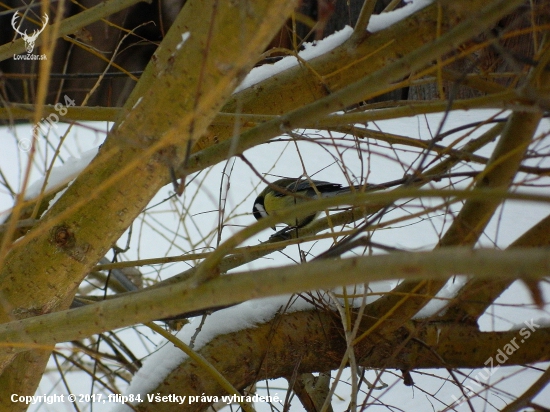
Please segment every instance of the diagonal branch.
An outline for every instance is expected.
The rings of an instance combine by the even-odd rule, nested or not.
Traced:
[[[246,14],[230,3],[216,0],[198,1],[186,3],[127,102],[109,136],[98,155],[33,229],[12,248],[1,268],[0,275],[2,312],[0,318],[3,323],[68,307],[78,284],[126,229],[168,179],[170,167],[184,161],[187,145],[201,135],[230,95],[244,73],[248,72],[275,32],[289,15],[295,2],[291,0],[266,0],[255,2],[253,12]],[[9,401],[9,393],[33,394],[34,384],[4,372],[0,378],[0,403]],[[42,373],[45,363],[18,364],[22,374],[31,369]],[[11,363],[13,356],[3,356],[0,361],[2,371]],[[24,333],[19,339],[30,342]]]
[[[236,389],[241,389],[253,383],[257,377],[264,379],[291,376],[296,371],[300,373],[311,373],[337,369],[347,348],[343,330],[337,314],[330,310],[312,310],[279,315],[272,321],[236,332],[218,336],[207,343],[200,350],[201,355],[210,360],[217,369],[227,371],[226,375]],[[406,326],[387,334],[383,340],[368,338],[353,348],[360,365],[367,368],[411,370],[429,368],[484,368],[487,364],[487,359],[494,357],[498,350],[518,337],[518,331],[498,332],[479,332],[475,326],[470,325],[415,322],[407,322]],[[152,387],[149,392],[161,395],[199,396],[203,393],[220,396],[226,394],[211,378],[190,359],[184,358],[183,362],[166,376],[158,387]],[[550,354],[546,349],[550,341],[550,328],[538,327],[530,334],[529,345],[522,346],[502,366],[550,361]],[[160,411],[169,412],[166,405],[143,402],[136,406],[139,412]],[[185,411],[204,411],[208,402],[190,405]],[[415,338],[409,340],[411,334]]]

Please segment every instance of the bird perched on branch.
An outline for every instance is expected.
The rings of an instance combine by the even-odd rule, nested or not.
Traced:
[[[313,199],[332,197],[357,191],[382,189],[385,186],[377,185],[365,185],[343,186],[340,184],[317,180],[287,178],[283,178],[270,183],[260,194],[256,199],[254,203],[253,210],[254,217],[258,220],[276,212]],[[321,210],[311,214],[293,216],[282,222],[290,227],[295,228],[301,228],[312,222]]]

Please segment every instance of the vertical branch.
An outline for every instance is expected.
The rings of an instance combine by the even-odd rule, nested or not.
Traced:
[[[366,32],[369,22],[374,10],[377,0],[365,0],[359,16],[354,29],[351,39],[357,43],[364,39],[367,34]]]

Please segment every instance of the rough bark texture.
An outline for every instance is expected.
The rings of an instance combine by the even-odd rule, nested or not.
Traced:
[[[1,266],[0,277],[2,310],[0,318],[3,323],[67,308],[79,284],[95,263],[99,261],[163,185],[169,175],[169,167],[182,163],[188,146],[202,134],[233,90],[292,10],[293,2],[285,0],[255,2],[246,16],[228,2],[206,1],[189,1],[179,15],[129,99],[125,103],[125,108],[96,158],[34,228],[12,248]],[[47,356],[4,355],[0,362],[3,372],[0,378],[0,402],[3,410],[18,410],[22,407],[9,401],[11,393],[32,394],[36,388],[36,381],[28,380],[25,376],[41,376]],[[14,364],[19,374],[9,373]],[[29,342],[25,336],[21,336],[21,342]],[[188,38],[181,37],[186,33],[191,33]]]

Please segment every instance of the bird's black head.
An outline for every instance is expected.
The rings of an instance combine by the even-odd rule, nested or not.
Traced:
[[[264,197],[261,195],[259,196],[258,196],[254,202],[253,210],[253,214],[256,219],[259,220],[262,218],[269,216],[265,209],[264,201]]]

